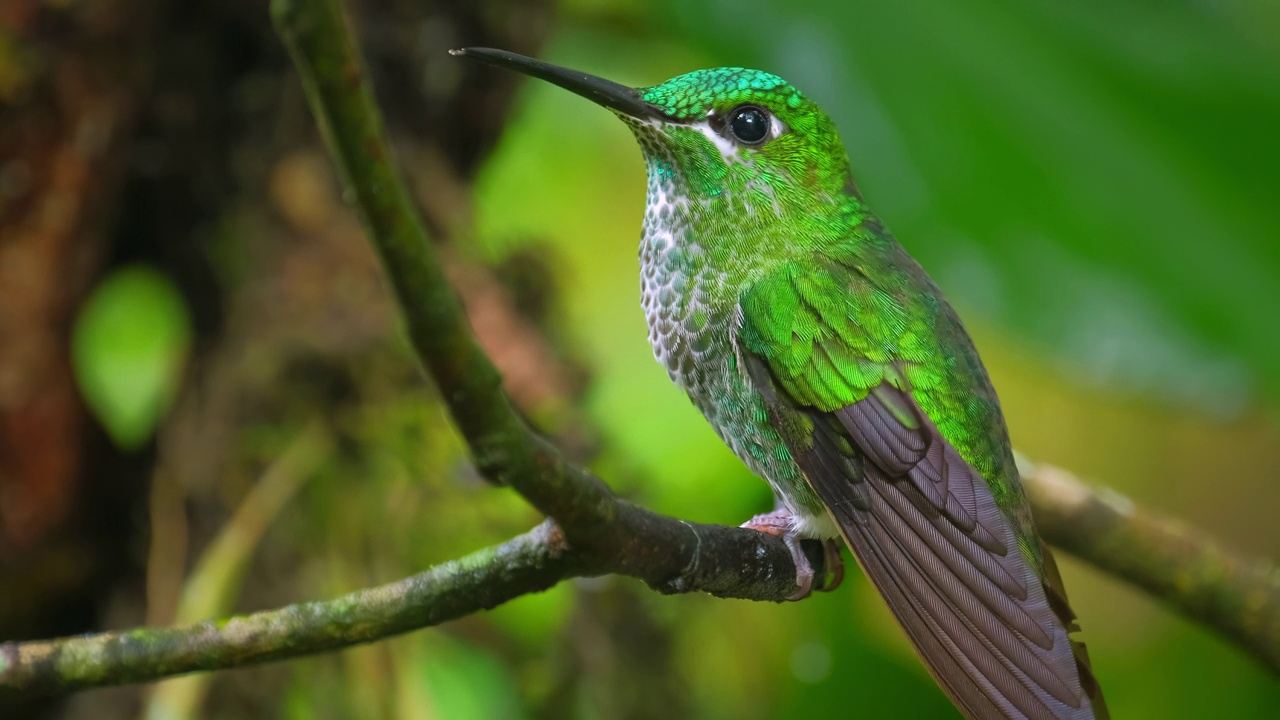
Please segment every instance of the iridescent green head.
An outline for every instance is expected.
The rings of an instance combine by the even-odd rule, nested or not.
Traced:
[[[857,194],[848,171],[845,152],[833,123],[819,107],[783,79],[763,71],[738,68],[717,68],[690,72],[649,88],[632,89],[597,77],[503,51],[481,48],[467,48],[453,53],[544,79],[611,109],[635,130],[653,175],[669,183],[671,190],[692,200],[717,198],[727,193],[749,195],[771,206],[776,215],[811,215],[822,207],[845,207],[849,198]],[[745,196],[740,201],[758,205]]]

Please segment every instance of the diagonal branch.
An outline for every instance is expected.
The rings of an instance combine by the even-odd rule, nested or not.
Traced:
[[[233,667],[331,650],[438,623],[496,605],[523,594],[545,590],[572,572],[577,561],[547,523],[522,536],[396,582],[363,590],[325,602],[303,603],[278,609],[180,627],[144,628],[75,638],[0,644],[0,684],[21,690],[64,691],[100,685],[139,682],[193,671]]]
[[[1164,601],[1174,609],[1216,631],[1246,651],[1275,673],[1280,674],[1280,571],[1271,560],[1240,555],[1185,522],[1138,507],[1128,498],[1108,489],[1093,490],[1067,472],[1053,466],[1041,465],[1023,470],[1024,482],[1041,533],[1053,544]]]
[[[195,671],[238,667],[343,648],[434,625],[497,606],[522,595],[541,592],[567,578],[622,573],[642,578],[659,592],[707,592],[724,597],[781,601],[794,591],[794,567],[788,550],[777,540],[754,531],[689,523],[618,503],[630,523],[641,528],[622,553],[612,556],[574,550],[551,519],[516,538],[395,582],[355,592],[329,601],[310,602],[185,626],[135,629],[59,639],[0,644],[0,688],[42,692],[63,692],[97,686],[142,682]]]
[[[640,577],[662,593],[707,592],[724,597],[779,601],[792,591],[793,565],[782,543],[753,531],[687,523],[619,503],[625,514],[634,513],[641,528],[620,557],[575,551],[550,519],[522,536],[402,580],[322,602],[311,602],[187,626],[137,629],[50,640],[0,644],[0,689],[42,692],[63,692],[90,687],[148,681],[189,672],[239,667],[343,648],[438,624],[496,606],[522,595],[545,590],[565,579],[618,572]],[[1136,509],[1128,499],[1111,491],[1095,491],[1060,469],[1042,465],[1025,473],[1026,484],[1045,534],[1068,550],[1156,595],[1178,610],[1214,628],[1252,654],[1273,671],[1280,671],[1280,594],[1273,565],[1229,554],[1208,538],[1174,520]]]
[[[522,421],[501,389],[498,373],[475,341],[394,165],[359,57],[337,0],[272,0],[272,14],[300,72],[320,128],[383,262],[406,318],[413,346],[440,390],[482,474],[514,489],[551,519],[529,533],[406,579],[323,602],[312,602],[184,627],[145,628],[62,639],[0,643],[0,690],[67,691],[86,687],[146,681],[193,671],[235,667],[341,648],[436,624],[549,588],[565,578],[617,573],[640,578],[660,592],[706,592],[725,597],[780,601],[793,590],[794,567],[789,552],[779,540],[753,531],[693,524],[649,512],[616,498],[600,479],[573,465]],[[1140,510],[1115,493],[1094,491],[1062,471],[1042,466],[1023,473],[1028,492],[1045,537],[1105,571],[1133,583],[1242,646],[1274,671],[1280,671],[1280,579],[1273,564],[1231,554],[1201,533],[1171,519]]]

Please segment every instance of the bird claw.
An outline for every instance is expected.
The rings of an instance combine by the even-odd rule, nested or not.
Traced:
[[[817,589],[823,592],[832,592],[841,585],[844,578],[844,565],[842,553],[842,543],[838,540],[829,538],[823,540],[824,560],[823,566],[826,573],[821,584]]]
[[[794,517],[788,510],[780,508],[768,513],[757,515],[740,526],[780,538],[791,553],[796,569],[796,592],[787,597],[787,601],[799,601],[811,595],[814,590],[828,592],[837,588],[842,583],[844,572],[839,543],[832,539],[823,540],[823,576],[815,579],[816,574],[810,561],[802,546],[802,540],[794,530]]]

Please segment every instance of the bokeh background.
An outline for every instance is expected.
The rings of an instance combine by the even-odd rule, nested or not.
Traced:
[[[503,370],[509,390],[536,425],[628,497],[680,518],[733,525],[770,505],[767,489],[739,466],[651,357],[638,304],[636,247],[643,204],[643,165],[632,138],[611,115],[568,93],[448,58],[446,48],[470,44],[510,48],[638,86],[715,64],[765,67],[798,85],[836,117],[865,197],[961,310],[999,390],[1017,448],[1205,529],[1248,555],[1280,555],[1280,179],[1280,5],[1253,0],[1208,3],[764,0],[567,0],[563,2],[358,0],[349,4],[404,167],[479,334]],[[413,363],[371,252],[337,187],[294,75],[259,2],[9,0],[0,11],[0,640],[217,616],[328,596],[398,578],[525,530],[539,519],[516,498],[475,476],[434,392]],[[856,575],[838,592],[783,606],[655,594],[627,578],[575,582],[448,625],[342,653],[138,688],[90,691],[61,702],[0,697],[4,718],[604,718],[955,717],[864,580]],[[1280,685],[1247,656],[1116,579],[1061,555],[1060,563],[1115,718],[1275,718]]]

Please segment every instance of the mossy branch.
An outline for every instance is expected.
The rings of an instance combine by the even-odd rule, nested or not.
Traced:
[[[754,531],[693,524],[649,512],[616,498],[601,480],[571,463],[523,422],[502,390],[497,370],[476,342],[396,168],[355,44],[337,0],[272,0],[272,15],[299,71],[318,124],[383,263],[405,317],[414,348],[440,390],[482,474],[512,488],[550,518],[530,533],[397,582],[330,599],[182,627],[144,628],[61,639],[0,643],[0,689],[53,692],[150,680],[195,671],[236,667],[342,648],[441,623],[544,589],[572,577],[617,573],[639,578],[661,592],[708,592],[719,596],[780,601],[793,591],[794,565],[782,542]],[[1052,543],[1145,590],[1244,648],[1274,671],[1280,671],[1280,579],[1273,564],[1234,555],[1191,527],[1141,510],[1114,493],[1094,491],[1060,470],[1041,466],[1023,475],[1042,533]]]
[[[1128,498],[1108,489],[1092,489],[1067,472],[1054,466],[1023,467],[1024,482],[1039,530],[1050,543],[1151,594],[1182,614],[1211,628],[1252,655],[1274,673],[1280,674],[1280,570],[1273,561],[1238,554],[1185,522],[1141,508]]]

